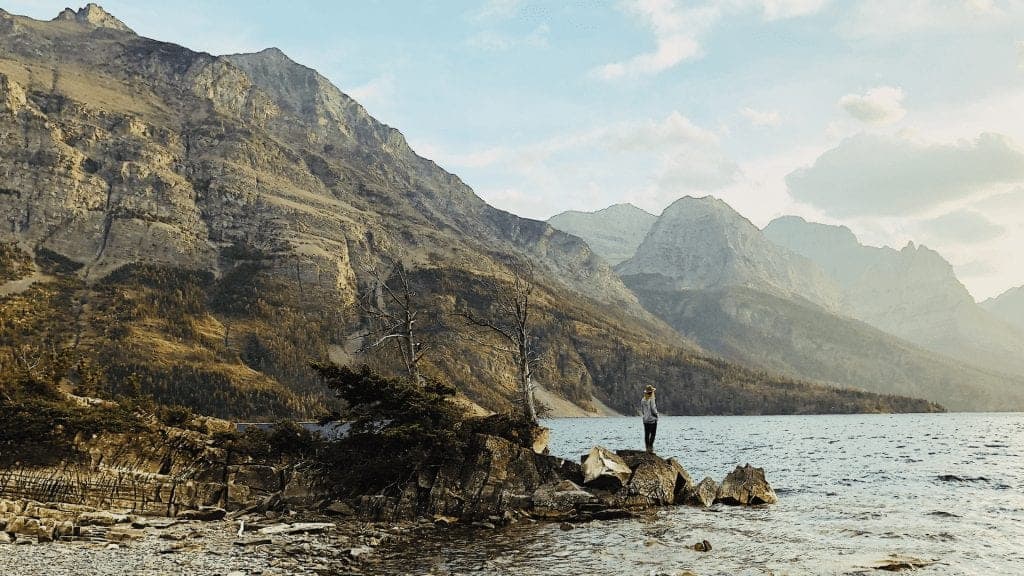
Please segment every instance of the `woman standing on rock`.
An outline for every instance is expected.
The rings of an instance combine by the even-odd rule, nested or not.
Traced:
[[[644,434],[646,449],[647,453],[653,453],[653,447],[655,439],[658,419],[658,412],[655,399],[655,394],[656,388],[651,385],[647,385],[644,390],[644,394],[640,404],[640,409],[644,427]]]

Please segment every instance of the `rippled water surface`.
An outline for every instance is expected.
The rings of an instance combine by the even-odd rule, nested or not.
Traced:
[[[749,463],[762,467],[781,500],[775,506],[745,509],[716,506],[708,511],[687,507],[664,509],[638,520],[597,521],[563,532],[557,524],[518,524],[493,531],[441,531],[387,562],[392,573],[609,575],[692,572],[701,576],[718,574],[885,574],[872,568],[897,557],[931,563],[914,574],[1024,574],[1024,414],[941,414],[923,415],[782,416],[774,417],[661,417],[655,450],[662,456],[677,456],[697,481],[707,475],[719,482],[734,466]],[[642,430],[638,417],[603,419],[555,419],[544,423],[552,429],[551,452],[573,460],[597,443],[614,449],[642,447]],[[706,539],[714,545],[710,553],[694,552],[691,544]]]

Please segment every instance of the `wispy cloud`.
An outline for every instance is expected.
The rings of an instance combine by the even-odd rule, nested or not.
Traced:
[[[753,127],[777,127],[781,125],[782,121],[781,114],[777,111],[762,111],[749,107],[745,107],[739,111],[749,122]]]
[[[807,203],[834,217],[869,216],[910,216],[923,213],[948,202],[966,199],[995,186],[1024,182],[1024,151],[1005,135],[985,132],[973,140],[950,144],[921,142],[896,136],[860,134],[847,139],[823,154],[809,167],[792,172],[785,178],[791,195],[799,201]]]
[[[839,106],[846,111],[849,115],[862,122],[869,123],[885,124],[895,122],[903,118],[906,112],[902,104],[904,93],[899,87],[881,86],[869,90],[863,94],[849,94],[842,97],[839,101]]]
[[[395,91],[395,81],[393,75],[386,74],[381,76],[374,78],[363,84],[343,90],[350,96],[363,105],[371,108],[386,105],[393,98]]]
[[[624,199],[651,209],[659,210],[670,201],[688,193],[703,193],[720,189],[736,181],[740,172],[739,166],[722,151],[719,134],[696,124],[678,111],[663,118],[611,123],[590,129],[567,133],[517,146],[494,147],[462,153],[453,153],[434,146],[417,145],[416,149],[456,172],[470,174],[477,170],[485,170],[489,175],[502,174],[501,183],[478,188],[478,192],[488,200],[517,213],[535,217],[545,217],[563,209],[567,196],[577,206],[597,209]]]
[[[816,13],[826,4],[827,0],[760,0],[765,19],[770,21],[805,16]]]
[[[653,75],[671,68],[686,60],[698,57],[702,54],[699,37],[718,20],[720,13],[716,6],[706,6],[694,8],[683,8],[681,4],[672,0],[634,0],[623,5],[624,10],[638,18],[654,34],[655,50],[636,55],[626,60],[604,64],[592,70],[592,75],[603,80],[614,80],[620,78]]]
[[[523,4],[522,0],[487,0],[477,8],[469,13],[468,16],[471,20],[479,21],[492,20],[507,20],[517,15],[521,9]]]
[[[550,30],[548,24],[541,24],[530,33],[524,36],[519,36],[493,30],[486,30],[478,32],[467,38],[466,43],[470,48],[487,51],[506,51],[522,47],[537,48],[546,48],[548,44],[548,38]]]

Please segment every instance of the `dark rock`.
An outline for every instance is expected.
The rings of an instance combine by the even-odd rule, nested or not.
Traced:
[[[570,523],[566,522],[562,522],[560,525],[560,529],[564,531],[569,531],[574,529],[575,527]]]
[[[726,476],[718,490],[716,500],[729,505],[741,505],[772,504],[777,502],[777,497],[774,491],[765,479],[763,468],[754,468],[748,464],[742,468],[738,466],[735,470]]]
[[[900,558],[895,556],[874,567],[875,570],[894,572],[909,570],[915,570],[927,567],[935,562],[924,561],[914,558]]]
[[[348,516],[355,514],[355,510],[345,502],[335,501],[324,507],[324,512],[331,515]]]
[[[251,489],[263,492],[277,492],[283,490],[282,475],[278,470],[270,466],[258,465],[237,466],[230,479],[232,483],[245,486]]]
[[[694,550],[702,552],[708,552],[712,550],[712,546],[707,540],[703,540],[693,545]]]
[[[674,503],[679,504],[685,502],[687,494],[691,493],[695,488],[692,478],[687,470],[674,458],[670,458],[666,461],[676,471],[676,482],[674,492]]]
[[[548,475],[552,475],[558,478],[569,480],[579,485],[584,483],[582,466],[576,462],[548,455],[537,455],[536,460],[538,468],[547,472]]]
[[[637,513],[628,510],[615,508],[610,508],[592,512],[590,515],[593,520],[607,520],[630,519],[637,518]]]
[[[584,485],[595,488],[613,491],[618,490],[628,482],[632,471],[621,457],[605,448],[600,446],[595,446],[582,459],[582,466],[584,478]]]

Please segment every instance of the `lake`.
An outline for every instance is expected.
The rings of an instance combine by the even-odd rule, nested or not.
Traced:
[[[634,520],[596,521],[565,532],[557,524],[521,523],[492,531],[446,530],[387,561],[388,574],[579,574],[606,575],[667,573],[779,575],[788,574],[882,574],[874,566],[907,559],[930,563],[914,574],[1024,574],[1024,414],[959,414],[724,417],[661,417],[655,449],[662,457],[677,456],[697,482],[706,475],[719,481],[738,464],[761,466],[780,499],[777,505],[753,508],[667,508]],[[596,443],[614,449],[643,447],[640,418],[584,418],[545,420],[552,431],[550,449],[553,454],[575,460]],[[693,543],[708,539],[714,550],[704,553],[692,550]]]

